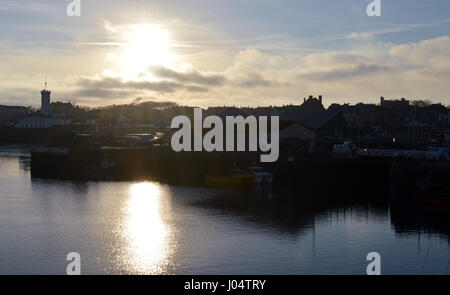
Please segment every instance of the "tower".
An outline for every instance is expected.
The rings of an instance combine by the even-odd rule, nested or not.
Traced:
[[[47,82],[45,82],[45,89],[41,91],[41,112],[44,114],[49,114],[50,112],[50,97],[51,91],[48,91],[47,88]]]

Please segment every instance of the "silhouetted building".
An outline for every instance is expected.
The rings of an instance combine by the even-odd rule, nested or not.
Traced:
[[[0,105],[0,126],[10,124],[15,122],[20,116],[24,115],[29,112],[30,112],[30,109],[26,107],[18,106],[6,106]]]
[[[322,95],[319,95],[319,98],[315,98],[311,95],[307,98],[309,99],[304,98],[304,101],[300,108],[303,110],[314,111],[316,112],[325,110],[322,103]]]
[[[281,122],[280,127],[279,139],[280,141],[280,150],[287,151],[307,151],[310,144],[315,138],[315,133],[310,129],[304,126],[297,122]]]
[[[51,113],[67,115],[73,112],[76,108],[72,103],[68,102],[62,102],[58,101],[56,102],[51,102],[50,107],[50,109]]]
[[[45,89],[41,91],[41,112],[44,114],[50,114],[51,110],[50,109],[50,96],[51,92]]]
[[[380,106],[384,108],[402,110],[408,110],[410,105],[409,106],[409,101],[404,98],[401,98],[401,100],[387,100],[382,96],[380,99]]]
[[[311,96],[307,99],[305,99],[303,104],[298,107],[288,107],[286,111],[280,115],[280,121],[286,121],[297,122],[315,132],[319,135],[342,136],[346,134],[347,130],[347,124],[343,115],[342,112],[346,106],[340,106],[334,105],[333,108],[325,109],[322,104],[322,95],[318,99]]]

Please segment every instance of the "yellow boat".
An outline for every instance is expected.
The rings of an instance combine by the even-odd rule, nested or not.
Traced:
[[[238,170],[230,170],[228,174],[222,175],[207,175],[205,178],[205,183],[207,186],[220,187],[244,187],[252,185],[254,181],[253,174],[246,173],[242,171]]]

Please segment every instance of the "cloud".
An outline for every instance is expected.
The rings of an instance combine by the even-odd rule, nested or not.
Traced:
[[[444,36],[438,38],[397,45],[383,43],[357,50],[348,50],[307,53],[302,54],[270,52],[249,48],[238,52],[228,59],[223,68],[214,70],[207,67],[195,67],[191,65],[172,67],[153,66],[139,76],[131,80],[120,73],[106,70],[97,75],[68,77],[62,82],[52,81],[52,99],[57,100],[62,94],[66,98],[103,106],[107,100],[112,100],[116,103],[133,101],[137,97],[153,97],[158,99],[203,106],[216,105],[278,105],[301,102],[304,96],[323,94],[325,104],[363,101],[368,102],[377,102],[380,95],[391,98],[428,99],[450,105],[450,83],[450,37]],[[41,80],[29,84],[29,91],[13,89],[14,85],[6,87],[4,93],[4,101],[12,102],[23,94],[24,100],[39,103],[39,87],[43,86]],[[33,79],[33,76],[15,73],[14,80]],[[212,57],[205,56],[205,61]]]
[[[188,71],[184,72],[175,71],[166,67],[160,66],[154,66],[150,68],[151,72],[158,77],[172,80],[183,83],[190,83],[202,85],[214,86],[221,85],[225,83],[226,79],[223,75],[219,74],[207,74],[203,73],[196,69],[191,67]]]
[[[159,81],[125,81],[118,77],[102,77],[100,78],[82,78],[77,81],[77,86],[84,88],[91,89],[132,89],[141,91],[148,90],[160,93],[171,93],[175,92],[179,90],[185,90],[189,92],[203,92],[208,90],[203,87],[184,85],[180,83],[165,80]]]
[[[320,71],[316,72],[314,71],[302,74],[299,75],[299,78],[303,78],[308,79],[320,81],[328,81],[332,80],[334,81],[339,80],[343,81],[354,77],[366,77],[373,74],[378,73],[393,74],[396,68],[388,65],[368,64],[355,64],[349,65],[349,67],[341,69],[331,69],[327,71]]]
[[[259,87],[269,87],[274,86],[278,83],[265,79],[260,75],[256,73],[249,73],[246,78],[241,81],[237,83],[240,87],[248,88]]]
[[[274,87],[281,83],[266,78],[254,68],[251,67],[246,70],[241,67],[245,62],[256,62],[254,58],[247,59],[253,55],[262,58],[261,52],[254,50],[240,52],[237,57],[238,61],[225,72],[207,72],[197,69],[190,65],[184,65],[185,71],[177,70],[162,66],[151,66],[147,72],[143,72],[134,80],[126,80],[122,78],[120,74],[108,71],[104,71],[100,76],[86,77],[80,77],[71,85],[77,87],[77,90],[72,92],[76,96],[87,97],[112,98],[135,96],[147,94],[150,92],[161,95],[181,93],[207,94],[213,92],[213,88],[218,88],[229,87],[237,89],[242,88],[247,89],[263,87]],[[159,79],[157,80],[149,80],[148,76]]]
[[[390,49],[390,55],[398,58],[405,59],[416,64],[430,64],[437,67],[442,66],[450,66],[449,62],[450,60],[450,37],[446,36],[441,37],[429,40],[425,40],[417,43],[412,43],[395,46]]]
[[[131,96],[135,96],[137,92],[135,91],[130,91],[112,90],[93,88],[83,88],[85,89],[80,89],[67,94],[74,97],[87,98],[85,97],[104,98],[109,98],[113,99],[122,98],[126,98]]]
[[[291,99],[319,93],[327,96],[339,97],[345,102],[350,102],[354,99],[376,100],[381,95],[385,96],[438,99],[448,104],[446,94],[450,92],[450,87],[447,82],[450,77],[450,37],[442,37],[434,39],[400,45],[385,44],[372,50],[316,52],[302,55],[269,53],[250,48],[238,52],[227,67],[222,71],[203,71],[192,66],[186,66],[184,71],[160,66],[151,67],[139,80],[126,81],[118,77],[82,78],[78,80],[77,87],[85,90],[81,94],[96,94],[95,89],[106,91],[97,93],[106,97],[116,97],[121,94],[107,91],[131,91],[130,95],[152,95],[167,99],[169,94],[171,99],[206,105],[231,103],[236,105],[259,104],[270,104],[297,103]],[[145,78],[153,75],[156,80]]]
[[[359,33],[355,32],[353,32],[346,36],[346,39],[352,39],[363,40],[370,39],[374,37],[374,33],[370,32],[363,32]]]
[[[29,11],[42,13],[51,11],[55,8],[50,4],[46,3],[34,3],[37,1],[34,1],[30,3],[30,1],[17,1],[17,0],[13,2],[3,2],[0,6],[0,11],[18,12],[25,11]]]

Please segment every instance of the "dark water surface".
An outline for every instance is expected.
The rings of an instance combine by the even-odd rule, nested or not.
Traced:
[[[241,191],[173,186],[154,182],[82,182],[35,179],[30,178],[28,148],[2,147],[0,151],[0,274],[65,274],[67,252],[80,252],[82,274],[366,274],[366,254],[374,251],[380,253],[382,274],[448,274],[450,256],[449,237],[450,231],[449,212],[397,211],[389,208],[387,202],[370,200],[364,196],[344,202],[320,201],[321,195],[276,192],[269,188],[258,188],[251,191]]]

